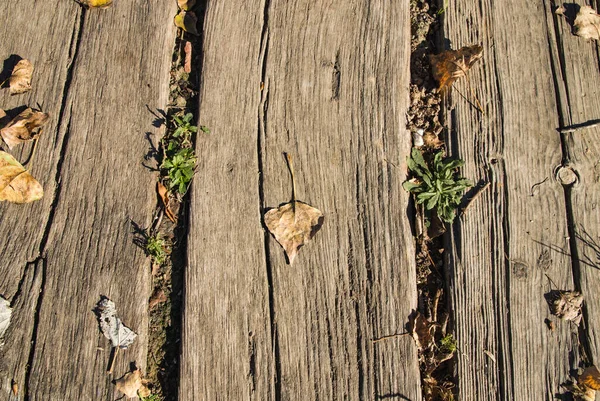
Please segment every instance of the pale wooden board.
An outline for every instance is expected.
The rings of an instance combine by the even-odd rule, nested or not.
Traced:
[[[167,104],[169,72],[175,31],[171,21],[177,6],[163,1],[120,2],[108,10],[83,10],[76,4],[67,1],[42,9],[39,2],[29,5],[22,3],[26,10],[37,7],[41,22],[38,26],[26,18],[6,18],[14,24],[14,33],[6,36],[14,39],[16,50],[8,50],[22,55],[33,54],[44,75],[35,76],[31,102],[40,101],[53,114],[53,121],[40,142],[33,171],[45,166],[39,176],[47,191],[45,201],[22,208],[31,217],[16,228],[9,227],[9,220],[2,220],[2,229],[30,231],[38,236],[24,237],[24,244],[13,242],[2,246],[14,254],[24,254],[26,259],[34,259],[38,254],[26,255],[29,246],[41,253],[23,277],[20,294],[15,298],[15,317],[22,312],[11,331],[25,335],[21,340],[21,354],[7,353],[8,374],[2,383],[2,394],[7,395],[12,378],[29,381],[20,383],[20,396],[32,400],[60,399],[65,400],[96,399],[112,400],[118,397],[111,382],[113,378],[105,373],[110,349],[108,342],[99,332],[93,309],[102,294],[113,299],[124,322],[140,334],[134,346],[120,354],[114,369],[116,377],[124,374],[132,360],[144,368],[146,359],[147,303],[150,287],[149,267],[143,252],[133,243],[132,222],[147,227],[156,204],[155,176],[141,164],[149,146],[145,133],[161,133],[152,124],[154,117],[149,110],[163,109]],[[1,269],[16,272],[7,291],[13,296],[20,279],[16,273],[25,269],[3,256]],[[38,38],[31,41],[19,31],[19,27],[32,30]],[[2,205],[3,215],[19,207]],[[37,33],[45,23],[52,27]],[[62,87],[53,78],[62,78]]]
[[[197,140],[198,168],[192,185],[188,245],[188,266],[185,273],[179,400],[274,400],[273,371],[274,367],[269,314],[268,286],[258,188],[259,170],[257,151],[257,116],[260,97],[260,46],[263,12],[263,4],[237,0],[225,2],[208,2],[205,19],[200,102],[200,124],[210,128],[210,134],[199,133]]]
[[[553,399],[554,395],[563,391],[559,385],[568,379],[570,351],[578,348],[571,339],[569,325],[551,317],[557,327],[552,333],[543,322],[550,315],[544,296],[551,288],[547,275],[562,289],[573,289],[564,190],[553,177],[553,170],[561,161],[561,141],[555,130],[558,122],[544,5],[541,1],[516,1],[507,7],[488,1],[476,2],[461,0],[449,4],[444,14],[443,30],[453,49],[482,42],[485,54],[469,74],[471,84],[485,111],[484,116],[455,91],[452,96],[447,113],[451,154],[467,161],[462,173],[475,181],[491,182],[490,186],[454,225],[449,237],[449,285],[459,351],[457,368],[459,400],[528,400]],[[467,98],[472,99],[467,83],[465,78],[455,86]]]
[[[573,250],[575,275],[577,279],[576,286],[585,295],[584,320],[584,329],[588,342],[588,363],[597,365],[599,361],[600,341],[600,296],[598,289],[600,282],[600,217],[598,213],[600,198],[600,128],[596,127],[565,134],[563,138],[567,153],[564,163],[572,169],[579,179],[569,190],[569,200],[571,204],[573,234],[576,246]],[[572,35],[571,28],[563,17],[553,16],[548,9],[548,20],[557,23],[552,25],[552,41],[553,59],[557,76],[557,87],[560,93],[561,103],[560,113],[562,126],[584,123],[589,120],[600,120],[600,63],[597,43]],[[582,6],[588,3],[576,1]]]
[[[193,187],[185,299],[180,399],[301,399],[324,400],[349,399],[420,399],[420,386],[415,344],[408,336],[372,344],[373,337],[404,332],[410,311],[416,308],[416,288],[413,241],[408,222],[408,196],[400,187],[406,176],[406,159],[410,144],[404,125],[408,96],[409,23],[407,2],[391,6],[383,2],[351,1],[323,5],[305,1],[271,1],[263,8],[240,2],[224,5],[209,2],[206,16],[200,112],[200,124],[210,127],[210,136],[199,136],[197,147],[200,163]],[[314,240],[303,248],[293,266],[287,265],[281,247],[261,227],[261,212],[289,200],[291,184],[282,155],[287,150],[296,162],[298,197],[325,212],[325,224]]]

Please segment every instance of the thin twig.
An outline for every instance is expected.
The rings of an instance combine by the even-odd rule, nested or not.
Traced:
[[[558,132],[562,134],[567,133],[571,133],[581,129],[587,128],[591,128],[595,127],[600,126],[600,119],[597,119],[593,120],[589,120],[585,122],[578,124],[574,124],[566,127],[560,128],[557,129]]]
[[[295,179],[293,162],[292,157],[290,154],[284,152],[284,155],[286,159],[288,169],[290,173],[292,185],[292,191],[291,200],[292,208],[294,215],[294,219],[296,222],[296,194]]]
[[[384,336],[379,338],[375,339],[372,340],[372,343],[375,343],[383,341],[390,339],[397,338],[403,336],[411,334],[407,332],[404,333],[402,333]]]
[[[41,136],[42,130],[41,128],[37,136],[34,141],[33,147],[30,155],[27,160],[23,164],[24,168],[26,166],[28,166],[29,170],[31,170],[31,166],[30,163],[32,163],[37,147],[37,146],[39,139],[40,134]]]
[[[107,370],[108,374],[112,374],[114,365],[119,347],[118,346],[116,347],[112,347],[111,352],[109,359]]]
[[[468,202],[462,210],[460,216],[462,217],[470,206],[471,206],[476,199],[481,196],[481,195],[491,184],[491,182],[488,182],[483,186],[470,198]]]

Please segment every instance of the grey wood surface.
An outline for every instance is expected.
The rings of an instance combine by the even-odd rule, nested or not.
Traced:
[[[204,27],[200,123],[211,128],[211,135],[199,135],[197,149],[200,162],[192,190],[184,314],[180,399],[266,400],[421,399],[415,343],[407,336],[372,344],[372,338],[404,332],[409,315],[417,306],[413,240],[407,217],[408,195],[402,190],[411,138],[404,127],[408,98],[409,17],[408,2],[392,4],[382,1],[341,1],[318,3],[307,1],[268,1],[259,5],[238,1],[225,3],[209,2]],[[325,213],[324,227],[300,252],[292,266],[287,265],[282,248],[262,229],[263,210],[291,200],[291,184],[282,153],[289,152],[295,160],[298,197]]]
[[[600,298],[597,288],[600,283],[600,235],[598,207],[600,197],[600,127],[591,127],[563,134],[562,139],[565,150],[563,161],[565,168],[564,176],[573,180],[573,184],[566,183],[568,208],[571,230],[573,265],[577,289],[583,292],[585,298],[583,331],[586,341],[584,345],[588,355],[583,358],[585,363],[598,365],[600,356]],[[555,81],[560,101],[559,122],[561,127],[581,124],[600,119],[600,65],[598,44],[592,41],[588,41],[571,34],[571,28],[563,17],[549,15],[548,20],[553,21],[551,39],[554,68],[557,72]],[[571,4],[587,5],[587,2],[576,1]]]
[[[9,97],[6,89],[0,92],[1,106],[9,108],[40,103],[51,115],[51,121],[40,140],[31,172],[45,188],[44,200],[28,205],[0,204],[0,230],[7,233],[0,241],[0,293],[14,302],[13,322],[7,334],[7,345],[0,353],[0,397],[7,400],[13,379],[19,384],[19,399],[40,400],[115,399],[117,394],[106,371],[110,347],[100,332],[92,310],[102,294],[113,299],[124,322],[140,334],[134,346],[120,354],[114,369],[115,377],[124,374],[132,360],[143,367],[146,359],[147,305],[150,284],[149,267],[143,252],[133,244],[132,221],[142,226],[148,225],[156,203],[154,175],[140,164],[149,146],[145,133],[160,133],[152,124],[154,117],[149,111],[166,107],[168,92],[168,80],[175,30],[171,22],[177,6],[171,2],[151,1],[118,2],[106,10],[84,10],[73,1],[61,1],[56,3],[23,0],[0,5],[3,14],[1,58],[16,54],[31,60],[35,66],[32,91],[25,95]],[[27,148],[20,159],[26,158]]]
[[[547,3],[540,1],[515,1],[508,7],[489,1],[474,2],[460,0],[449,5],[444,14],[443,32],[454,49],[480,42],[484,48],[484,57],[469,73],[471,86],[483,105],[484,115],[457,92],[472,100],[466,79],[457,83],[446,113],[449,132],[451,154],[467,161],[462,173],[467,177],[492,184],[455,224],[449,235],[449,285],[459,351],[457,369],[460,400],[529,400],[550,399],[565,391],[559,386],[568,379],[570,363],[578,347],[574,327],[551,316],[544,297],[553,287],[546,275],[563,290],[574,288],[574,277],[571,263],[567,211],[564,188],[554,177],[555,169],[562,161],[561,139],[556,130],[559,124],[559,102],[555,88],[555,76],[549,42],[552,31],[552,18],[547,19]],[[547,318],[554,322],[554,332],[543,321]]]

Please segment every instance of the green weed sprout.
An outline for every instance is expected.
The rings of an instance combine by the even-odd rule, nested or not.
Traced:
[[[416,200],[418,204],[424,204],[426,210],[434,210],[442,221],[451,223],[456,216],[456,210],[460,203],[462,195],[465,189],[473,186],[471,181],[459,176],[455,170],[464,165],[464,160],[444,160],[442,151],[435,154],[431,163],[431,169],[425,161],[421,153],[417,148],[413,148],[411,155],[407,160],[408,167],[416,177],[403,183],[403,188],[416,196]]]

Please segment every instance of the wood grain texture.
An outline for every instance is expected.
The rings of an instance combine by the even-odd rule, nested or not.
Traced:
[[[573,264],[577,289],[583,292],[585,298],[583,330],[587,339],[585,346],[588,354],[582,358],[585,364],[599,364],[600,348],[600,295],[597,290],[600,279],[600,234],[598,208],[600,200],[600,127],[584,128],[562,136],[565,152],[563,163],[566,178],[571,176],[575,183],[566,186],[569,215],[571,228]],[[600,65],[598,44],[593,41],[588,41],[571,34],[571,28],[563,17],[557,16],[548,9],[547,18],[551,27],[552,60],[556,75],[555,80],[559,95],[559,121],[561,127],[581,124],[594,120],[600,120]],[[587,2],[576,1],[571,4],[587,5]]]
[[[456,92],[471,98],[467,80],[458,81],[447,112],[451,154],[467,161],[462,174],[480,183],[491,182],[490,186],[454,225],[449,236],[449,285],[459,351],[457,369],[460,400],[529,400],[550,399],[563,391],[560,386],[569,376],[569,352],[578,348],[571,340],[569,324],[555,321],[556,330],[550,331],[544,322],[545,318],[556,319],[550,316],[544,295],[552,288],[546,274],[562,289],[573,288],[564,190],[554,178],[554,168],[561,163],[561,141],[556,132],[558,117],[548,39],[548,29],[543,1],[516,1],[508,7],[488,1],[458,1],[451,4],[444,14],[444,31],[452,48],[483,42],[484,57],[469,73],[471,86],[483,105],[484,115]]]
[[[257,115],[260,99],[260,51],[263,4],[237,0],[225,2],[209,1],[205,18],[200,104],[200,124],[210,128],[210,135],[199,134],[197,141],[198,166],[191,191],[191,211],[188,242],[188,267],[185,273],[181,363],[180,400],[274,400],[273,368],[273,350],[271,336],[268,285],[258,187],[259,171],[257,152]]]
[[[193,187],[185,300],[180,399],[340,400],[351,399],[420,399],[420,380],[414,342],[406,336],[372,345],[372,338],[404,331],[409,315],[417,306],[413,241],[407,217],[408,196],[402,189],[410,140],[404,126],[408,97],[409,31],[408,2],[388,6],[387,2],[352,1],[348,2],[270,1],[258,8],[238,1],[226,4],[209,2],[206,16],[200,112],[200,124],[211,127],[210,137],[200,137],[197,146],[200,163]],[[290,152],[296,164],[298,198],[322,210],[326,218],[322,230],[300,252],[293,266],[287,266],[282,248],[261,227],[264,210],[290,200],[291,185],[282,152]]]
[[[148,267],[143,251],[133,244],[132,221],[142,226],[148,225],[156,203],[153,174],[141,165],[148,148],[146,133],[160,133],[152,124],[154,118],[150,111],[166,107],[169,73],[175,29],[172,25],[176,4],[142,0],[118,3],[106,10],[84,10],[72,1],[44,7],[38,2],[23,1],[13,12],[14,32],[5,36],[14,48],[7,50],[31,58],[37,68],[34,74],[33,91],[20,100],[39,101],[52,115],[52,123],[40,141],[33,170],[34,175],[43,167],[38,177],[47,190],[44,201],[28,206],[2,205],[2,230],[27,231],[21,244],[3,236],[2,247],[7,255],[18,254],[18,265],[3,256],[0,269],[11,272],[11,281],[0,289],[14,296],[16,322],[12,333],[22,333],[20,355],[11,350],[4,357],[8,371],[2,382],[2,395],[7,396],[12,378],[20,382],[21,396],[31,400],[59,399],[64,400],[96,399],[112,400],[117,397],[111,377],[105,373],[110,349],[108,342],[99,332],[93,309],[102,294],[115,301],[122,320],[140,335],[134,346],[119,355],[114,371],[117,377],[125,373],[132,361],[143,367],[146,359],[147,303],[150,281]],[[37,26],[18,14],[32,6],[42,22]],[[8,225],[12,220],[4,217],[17,213],[24,223],[15,228]],[[20,29],[32,29],[37,41],[24,36]]]

